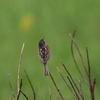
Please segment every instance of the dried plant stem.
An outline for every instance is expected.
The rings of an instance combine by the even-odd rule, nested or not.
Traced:
[[[17,91],[19,95],[20,85],[20,71],[22,59],[22,55],[25,43],[23,43],[20,55],[19,63],[18,68],[18,82],[17,83],[18,87],[17,85],[18,89]]]
[[[93,90],[94,92],[94,88],[96,83],[96,78],[94,78],[93,81]]]
[[[91,78],[90,65],[89,59],[88,50],[86,46],[86,51],[88,64],[88,78],[90,87],[93,87],[92,86],[91,82]],[[90,88],[90,89],[91,89],[92,88]]]
[[[88,72],[89,82],[91,82],[91,78],[90,65],[89,56],[87,47],[86,46],[86,51],[88,64]]]
[[[79,82],[80,88],[80,95],[82,99],[83,100],[84,100],[84,98],[82,90],[81,83],[79,79],[77,78]]]
[[[36,100],[36,94],[32,84],[30,80],[26,71],[25,69],[24,71],[25,73],[27,78],[32,90],[34,96],[34,100]]]
[[[52,77],[51,73],[49,73],[51,79],[53,83],[56,88],[56,89],[58,92],[62,100],[64,100],[64,99],[58,87],[57,86],[55,81],[54,80],[53,75]]]
[[[77,100],[81,100],[80,99],[74,87],[74,86],[71,81],[69,77],[70,76],[67,76],[68,80],[70,83],[74,91],[76,96],[75,96]]]
[[[87,75],[88,77],[88,74],[85,63],[84,62],[82,55],[74,39],[72,35],[70,33],[70,36],[78,52],[82,62],[84,68]]]
[[[12,87],[10,79],[10,76],[11,75],[7,74],[8,78],[8,82],[12,93],[13,99],[16,100],[16,98]],[[11,98],[12,100],[12,97]]]
[[[81,76],[84,80],[88,86],[90,91],[91,99],[91,100],[95,100],[94,93],[94,88],[96,83],[96,79],[95,78],[92,82],[91,77],[90,63],[88,51],[87,46],[86,49],[87,59],[88,67],[87,69],[83,59],[82,55],[74,39],[75,34],[76,32],[76,28],[73,33],[73,37],[70,33],[71,41],[72,39],[71,44],[71,50],[73,59],[78,71],[79,72]],[[83,75],[78,66],[74,56],[73,48],[73,44],[74,44],[78,52],[80,58],[82,62],[82,64],[88,79],[88,82],[86,79]],[[82,94],[81,83],[80,85],[80,89],[82,100],[84,100],[83,93]]]
[[[63,80],[70,90],[75,97],[75,94],[72,90],[70,86],[69,86],[67,82],[61,73],[58,67],[56,67],[59,73]]]
[[[27,100],[29,100],[25,93],[23,93],[21,89],[22,87],[22,80],[21,78],[20,86],[19,95],[18,93],[17,100],[19,100],[20,94],[21,92],[23,95],[26,99]]]
[[[21,92],[23,91],[21,89],[20,91],[26,99],[27,100],[29,100],[25,93]]]
[[[89,85],[91,97],[92,100],[95,100],[94,95],[94,88],[96,81],[96,79],[93,80],[93,82],[92,84],[91,77],[90,64],[88,51],[87,46],[86,49],[87,58],[88,66],[88,75]]]
[[[71,45],[71,50],[73,59],[77,69],[81,76],[88,85],[90,84],[88,82],[81,72],[75,59],[73,49],[73,42],[75,46],[81,59],[83,66],[85,70],[87,76],[88,76],[88,72],[87,71],[86,66],[83,59],[82,54],[81,54],[79,49],[74,39],[74,37],[76,30],[75,30],[73,34],[73,37],[70,33],[71,40],[72,38]]]
[[[20,93],[22,86],[22,80],[21,78],[20,87],[17,97],[17,100],[19,100],[20,95],[21,91]]]
[[[61,63],[65,70],[69,76],[71,80],[76,88],[78,92],[80,92],[78,88],[71,75],[70,72],[69,72],[64,64],[64,62],[63,64],[61,60]]]

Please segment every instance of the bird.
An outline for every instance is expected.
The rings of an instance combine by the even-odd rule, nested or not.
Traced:
[[[44,74],[45,76],[49,76],[49,72],[48,68],[47,63],[50,57],[50,52],[48,44],[47,46],[45,41],[44,38],[40,40],[38,46],[38,55],[41,62],[44,66]]]

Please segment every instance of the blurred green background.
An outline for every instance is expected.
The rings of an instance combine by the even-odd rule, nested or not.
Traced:
[[[25,76],[24,69],[26,69],[29,76],[34,87],[36,92],[37,100],[49,100],[49,88],[51,89],[52,95],[52,100],[57,100],[58,94],[50,78],[49,77],[45,77],[43,73],[43,66],[38,58],[37,53],[38,43],[40,39],[44,37],[46,41],[50,48],[51,57],[48,63],[49,69],[51,72],[59,88],[63,94],[64,97],[69,100],[72,100],[73,98],[72,94],[66,86],[56,69],[56,66],[58,66],[67,81],[65,70],[62,67],[60,63],[60,59],[64,62],[68,69],[71,73],[77,84],[79,84],[76,78],[77,76],[81,81],[84,94],[86,100],[90,100],[90,95],[87,87],[77,71],[75,66],[71,55],[70,44],[71,38],[70,40],[69,33],[72,33],[76,25],[77,25],[77,30],[75,38],[76,42],[78,45],[82,53],[85,60],[87,66],[85,47],[87,45],[89,51],[90,57],[92,77],[96,77],[97,83],[96,82],[95,92],[95,96],[96,100],[100,98],[99,94],[100,90],[100,67],[100,12],[100,1],[98,0],[93,1],[89,0],[80,1],[78,0],[46,0],[48,1],[42,0],[0,0],[0,99],[3,100],[11,100],[11,96],[12,96],[10,88],[8,83],[7,74],[10,74],[11,80],[12,85],[16,95],[17,91],[17,70],[18,66],[21,47],[23,43],[25,43],[25,47],[23,53],[22,63],[21,68],[21,77],[23,80],[23,84],[22,91],[28,96],[30,100],[34,99],[33,98],[32,92],[29,84]],[[85,76],[86,76],[84,70],[83,70],[81,62],[76,50],[74,48],[75,52],[75,55],[77,62]],[[21,94],[21,100],[25,100],[25,99]]]

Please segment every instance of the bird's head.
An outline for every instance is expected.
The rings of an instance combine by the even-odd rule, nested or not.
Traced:
[[[43,48],[45,46],[45,42],[44,38],[40,40],[39,43],[39,48]]]

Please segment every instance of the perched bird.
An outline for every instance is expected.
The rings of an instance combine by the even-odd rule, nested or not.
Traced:
[[[47,76],[49,75],[49,69],[48,71],[47,61],[49,60],[50,56],[50,51],[48,45],[46,45],[46,43],[44,39],[44,38],[40,40],[38,46],[39,44],[38,49],[38,54],[39,58],[43,64],[44,66],[44,75]]]

